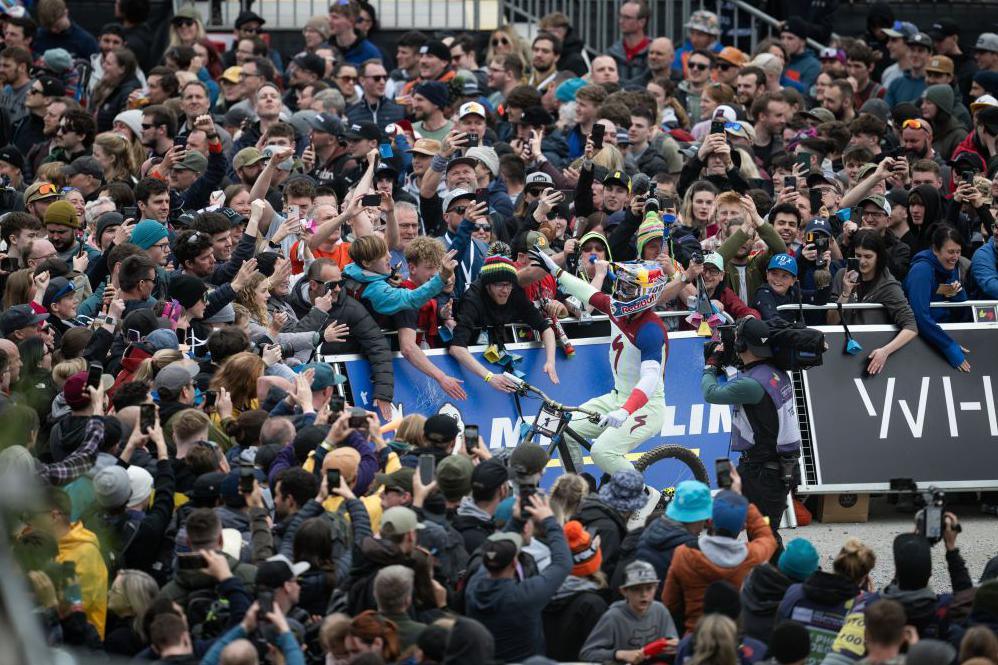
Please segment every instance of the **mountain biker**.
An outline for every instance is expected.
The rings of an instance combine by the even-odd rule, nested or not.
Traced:
[[[661,320],[651,311],[669,282],[657,263],[638,261],[613,264],[616,274],[612,295],[599,292],[586,282],[560,268],[545,253],[536,251],[531,253],[539,266],[554,275],[563,290],[609,316],[611,328],[609,358],[615,386],[609,393],[591,399],[580,407],[604,414],[598,424],[588,421],[583,413],[573,417],[572,427],[582,437],[595,439],[592,448],[593,461],[608,475],[618,470],[633,468],[626,455],[650,437],[661,432],[664,412],[664,369],[668,352],[668,332]],[[646,485],[645,492],[649,501],[631,516],[633,523],[642,523],[660,499],[660,492]],[[568,441],[570,448],[578,445]]]

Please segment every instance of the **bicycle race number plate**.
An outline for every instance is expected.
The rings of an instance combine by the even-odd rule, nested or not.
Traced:
[[[535,424],[539,432],[544,436],[551,437],[555,435],[558,429],[561,420],[561,416],[559,412],[544,405],[536,419]]]

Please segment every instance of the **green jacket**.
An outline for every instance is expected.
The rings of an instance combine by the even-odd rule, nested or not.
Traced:
[[[764,223],[758,226],[758,234],[768,247],[767,251],[751,257],[746,267],[747,287],[747,294],[750,302],[757,288],[766,281],[766,271],[769,261],[774,255],[787,252],[787,247],[770,223]],[[741,283],[738,269],[732,262],[739,248],[749,240],[749,235],[740,229],[735,232],[722,244],[718,250],[724,261],[726,274],[729,285],[740,298]]]

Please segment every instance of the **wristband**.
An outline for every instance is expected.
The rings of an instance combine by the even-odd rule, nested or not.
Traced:
[[[494,376],[492,372],[488,372],[484,378],[484,382],[488,383],[492,380],[493,376]]]
[[[279,249],[281,248],[281,244],[275,242],[271,240],[272,241],[268,241],[268,246],[274,249]]]

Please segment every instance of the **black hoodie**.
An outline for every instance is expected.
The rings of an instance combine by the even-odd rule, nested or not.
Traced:
[[[776,567],[767,562],[753,569],[744,582],[741,592],[741,621],[744,634],[766,643],[770,640],[775,621],[777,611],[789,587],[793,584],[792,580]]]
[[[619,512],[607,504],[594,493],[582,499],[578,512],[571,518],[581,522],[584,528],[590,533],[599,534],[601,538],[601,547],[603,558],[601,569],[609,576],[614,572],[620,552],[620,545],[628,531],[626,521]]]
[[[929,185],[920,185],[909,192],[909,203],[912,196],[917,194],[924,203],[925,211],[922,224],[918,225],[914,224],[911,217],[910,204],[907,212],[909,224],[913,232],[913,244],[910,251],[912,256],[921,251],[931,248],[931,238],[935,230],[943,220],[943,211],[941,195],[937,189]]]

